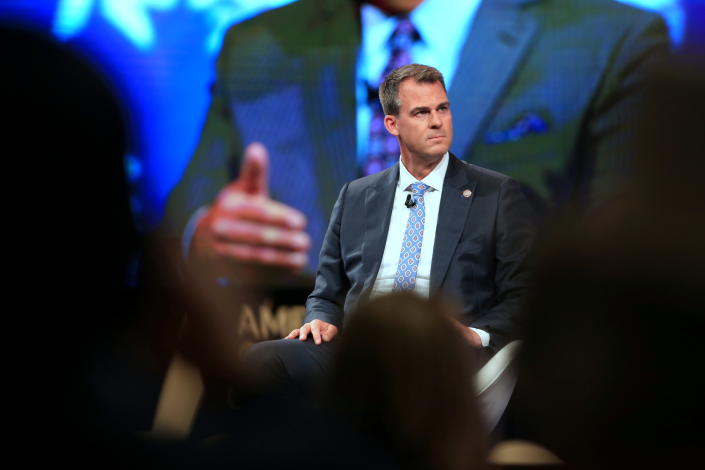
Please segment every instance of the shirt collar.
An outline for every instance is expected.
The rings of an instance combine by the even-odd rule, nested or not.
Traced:
[[[446,87],[450,87],[459,55],[464,44],[470,24],[482,0],[425,0],[410,13],[410,18],[419,33],[421,39],[415,47],[420,47],[419,52],[425,50],[432,53],[435,60],[429,62],[428,56],[426,62],[437,67],[444,75]],[[389,57],[379,51],[386,51],[389,38],[398,24],[399,18],[393,15],[388,15],[374,5],[363,3],[360,10],[362,29],[362,41],[358,61],[359,77],[375,87]],[[424,60],[418,57],[414,61]]]
[[[411,12],[410,18],[417,30],[423,42],[430,46],[432,50],[443,50],[447,45],[458,42],[458,31],[464,31],[467,22],[473,15],[482,0],[425,0]],[[465,43],[461,40],[460,44]]]
[[[408,15],[419,33],[421,40],[437,50],[442,50],[447,44],[457,42],[458,31],[462,31],[467,20],[473,17],[482,0],[425,0]],[[384,13],[380,8],[365,2],[361,8],[362,23],[365,34],[368,39],[367,44],[373,53],[383,47],[397,24],[398,17]]]
[[[431,172],[424,178],[420,181],[437,191],[442,189],[448,165],[449,155],[447,151],[443,156],[441,160]],[[399,165],[399,186],[405,191],[409,189],[410,185],[418,181],[405,167],[400,158]]]

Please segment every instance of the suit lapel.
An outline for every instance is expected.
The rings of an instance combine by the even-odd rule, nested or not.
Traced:
[[[399,174],[399,168],[397,164],[381,173],[377,183],[366,188],[363,220],[365,224],[363,248],[363,267],[365,274],[365,284],[363,290],[367,291],[375,280],[380,266],[386,242],[387,235],[389,228],[394,197]]]
[[[315,145],[313,159],[316,163],[317,181],[323,213],[330,213],[329,201],[334,201],[342,184],[357,178],[356,106],[355,87],[357,55],[360,43],[360,31],[357,4],[347,1],[323,2],[314,21],[309,26],[306,43],[316,46],[304,48],[305,70],[302,81],[305,109],[304,114],[310,141]]]
[[[475,198],[471,195],[466,198],[462,192],[469,190],[471,194],[475,193],[476,182],[468,179],[463,163],[451,154],[449,161],[448,169],[445,177],[438,218],[430,276],[430,293],[436,292],[441,286],[456,248],[464,229],[472,205]]]
[[[485,0],[477,13],[472,29],[464,46],[449,94],[453,108],[463,111],[454,114],[454,126],[456,130],[452,150],[463,158],[467,156],[474,144],[480,138],[478,134],[489,117],[496,101],[501,97],[520,61],[528,50],[537,29],[537,20],[522,10],[525,5],[539,0]]]

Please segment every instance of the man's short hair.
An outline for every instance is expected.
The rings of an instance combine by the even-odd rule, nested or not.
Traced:
[[[385,115],[392,115],[397,116],[400,111],[399,89],[400,85],[404,80],[412,78],[418,83],[435,83],[440,82],[444,90],[446,89],[443,77],[440,71],[433,67],[419,64],[410,64],[392,70],[384,79],[380,85],[379,90],[379,98]]]

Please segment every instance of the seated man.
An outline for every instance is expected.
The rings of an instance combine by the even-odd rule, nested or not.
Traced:
[[[425,297],[441,293],[459,305],[457,325],[481,357],[488,357],[510,340],[514,332],[517,313],[527,289],[528,273],[526,264],[534,228],[532,211],[518,184],[507,176],[465,163],[449,153],[453,135],[452,114],[442,75],[436,68],[415,64],[391,70],[380,86],[379,95],[384,111],[384,126],[399,145],[401,163],[381,172],[344,184],[334,208],[321,252],[315,286],[307,301],[305,324],[291,332],[285,339],[258,343],[251,348],[246,356],[269,381],[295,380],[307,382],[327,370],[330,360],[330,343],[336,336],[347,314],[364,298],[398,290],[412,290]]]

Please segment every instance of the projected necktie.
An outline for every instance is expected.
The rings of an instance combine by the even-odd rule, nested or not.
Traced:
[[[409,215],[402,245],[398,267],[394,282],[393,291],[406,290],[410,290],[414,289],[419,264],[424,231],[425,219],[425,210],[424,193],[431,188],[424,183],[416,182],[411,185],[413,202],[414,200],[416,204],[409,208]]]
[[[399,149],[396,137],[387,132],[384,126],[384,113],[378,98],[377,90],[370,87],[369,102],[372,112],[368,145],[368,157],[362,168],[363,176],[378,172],[391,166],[398,161]],[[410,49],[414,42],[419,39],[419,35],[409,18],[402,18],[389,39],[390,58],[377,85],[394,69],[411,63]]]

